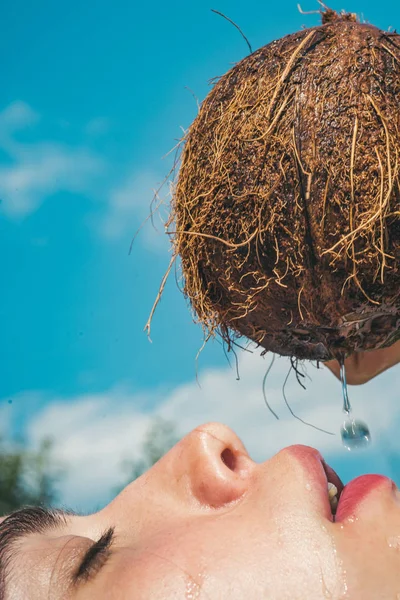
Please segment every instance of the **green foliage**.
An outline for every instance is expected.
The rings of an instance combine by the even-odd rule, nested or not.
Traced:
[[[56,499],[55,487],[62,474],[60,469],[55,466],[51,457],[52,443],[48,438],[42,441],[37,451],[29,450],[20,444],[9,444],[0,439],[0,515],[5,515],[26,505],[52,505]]]
[[[123,489],[126,485],[139,477],[158,461],[161,458],[180,440],[174,424],[157,416],[150,425],[146,433],[141,449],[141,454],[140,458],[132,460],[125,460],[122,465],[123,469],[127,474],[126,481],[117,491]]]

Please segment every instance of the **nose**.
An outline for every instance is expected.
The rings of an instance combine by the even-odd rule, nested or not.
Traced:
[[[197,428],[181,442],[180,456],[182,461],[180,468],[185,468],[191,494],[200,504],[217,508],[235,501],[245,494],[249,486],[255,464],[250,458],[242,442],[230,428],[218,423],[210,423]]]

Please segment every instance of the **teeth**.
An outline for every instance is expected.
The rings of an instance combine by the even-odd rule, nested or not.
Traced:
[[[328,494],[330,499],[337,495],[338,491],[336,487],[333,483],[328,482]]]
[[[338,491],[336,486],[328,481],[328,495],[331,507],[331,508],[333,515],[336,511],[336,510],[338,503],[337,495]]]

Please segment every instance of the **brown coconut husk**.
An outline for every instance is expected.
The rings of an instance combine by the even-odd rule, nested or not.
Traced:
[[[328,9],[322,16],[323,25],[286,36],[253,52],[217,81],[187,134],[173,200],[170,224],[175,255],[181,255],[185,294],[208,335],[219,332],[228,343],[239,336],[245,336],[268,350],[300,358],[323,360],[347,356],[354,352],[388,346],[400,338],[400,282],[399,271],[400,245],[400,36],[357,21],[354,15],[338,14]]]

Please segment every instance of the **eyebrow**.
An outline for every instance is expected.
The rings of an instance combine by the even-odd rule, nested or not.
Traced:
[[[12,551],[15,544],[18,540],[30,534],[42,534],[66,525],[70,517],[78,514],[72,511],[39,507],[25,507],[11,514],[0,523],[0,600],[5,600],[6,596],[6,585],[9,572],[9,567],[12,557]]]

